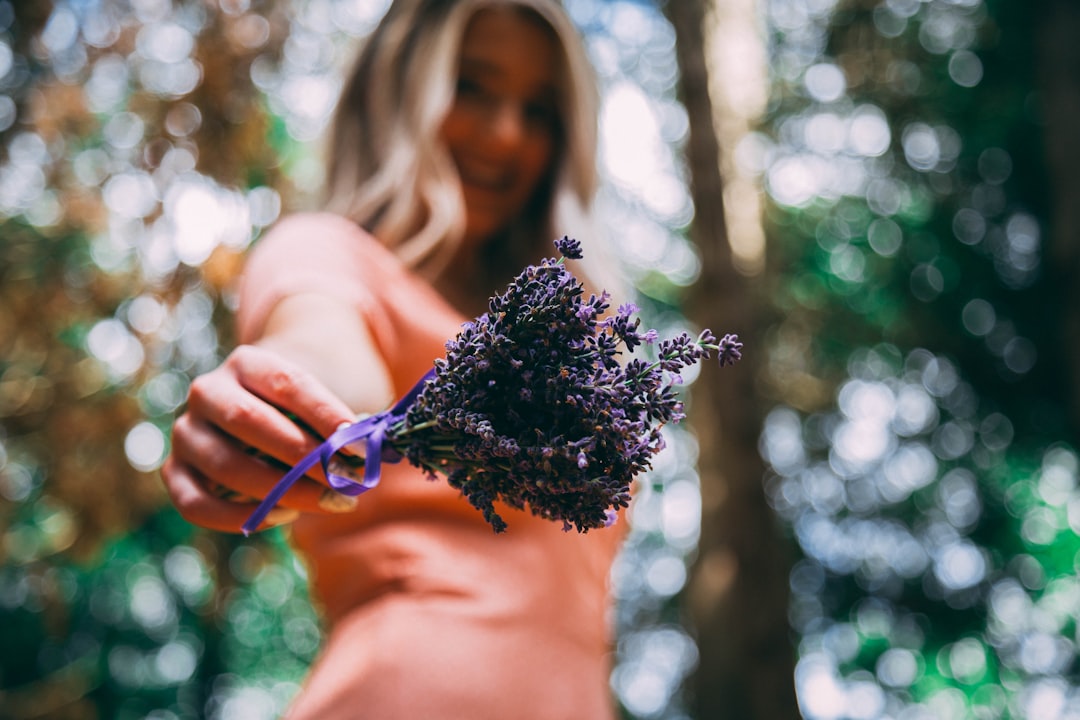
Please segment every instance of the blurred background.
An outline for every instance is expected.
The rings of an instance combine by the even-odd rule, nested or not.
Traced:
[[[739,333],[747,344],[742,364],[686,377],[690,421],[669,430],[668,445],[635,499],[630,538],[614,572],[619,636],[612,687],[627,719],[1080,718],[1080,538],[1076,429],[1080,420],[1080,282],[1080,9],[1067,0],[565,0],[602,78],[600,215],[650,324],[665,334],[689,327]],[[321,137],[350,55],[386,10],[387,0],[0,0],[0,718],[273,718],[286,707],[322,639],[306,597],[304,573],[279,530],[246,539],[194,530],[168,506],[155,473],[168,450],[169,428],[193,377],[217,364],[232,346],[233,283],[246,250],[283,213],[313,205],[321,172]]]

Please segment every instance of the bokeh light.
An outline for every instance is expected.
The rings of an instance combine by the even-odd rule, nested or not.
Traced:
[[[1038,173],[1025,159],[1039,133],[1034,102],[1026,111],[974,122],[969,112],[998,93],[1030,93],[1028,82],[1006,72],[1008,52],[990,37],[1001,30],[1017,43],[1030,42],[1021,16],[984,0],[887,0],[867,4],[772,0],[764,4],[772,39],[773,97],[770,114],[743,153],[769,197],[770,248],[781,288],[766,375],[775,403],[759,435],[770,501],[793,535],[802,558],[792,567],[790,620],[801,641],[796,683],[805,718],[1071,717],[1077,695],[1075,624],[1064,619],[1074,608],[1078,556],[1075,453],[1054,416],[1062,387],[1053,364],[1060,355],[1053,302],[1030,300],[1046,292],[1047,233]]]
[[[790,575],[790,620],[800,650],[795,680],[806,718],[1070,717],[1078,701],[1076,666],[1080,516],[1077,453],[1058,433],[1039,380],[1053,375],[1056,352],[1039,321],[1054,310],[1037,291],[1052,266],[1048,232],[1027,145],[1036,98],[1002,70],[1010,31],[1002,4],[975,0],[880,0],[854,13],[846,0],[763,0],[760,20],[769,36],[770,96],[746,78],[717,93],[717,104],[766,110],[766,120],[731,147],[728,172],[736,265],[747,277],[766,277],[777,318],[760,353],[759,389],[775,403],[759,434],[769,500],[801,553]],[[304,598],[304,572],[275,535],[250,543],[195,533],[167,509],[151,476],[168,450],[167,428],[195,375],[216,365],[231,343],[228,320],[239,258],[282,213],[311,201],[321,172],[316,140],[325,128],[351,49],[384,14],[389,0],[296,2],[57,1],[32,19],[22,5],[0,0],[0,221],[4,223],[0,309],[0,604],[14,654],[0,668],[2,687],[28,687],[59,672],[97,686],[116,717],[277,717],[322,641],[318,620]],[[671,310],[701,271],[697,251],[683,236],[693,216],[681,154],[690,123],[675,93],[674,33],[654,4],[622,0],[568,0],[602,79],[600,212],[632,280],[643,292],[650,325],[681,329],[685,321]],[[678,427],[665,429],[668,447],[636,494],[629,540],[613,574],[620,638],[612,689],[633,718],[684,717],[679,688],[698,660],[692,637],[672,619],[702,530],[696,439]],[[768,249],[736,214],[744,209],[756,224],[762,200],[772,229]],[[721,45],[750,67],[747,39],[736,34]]]

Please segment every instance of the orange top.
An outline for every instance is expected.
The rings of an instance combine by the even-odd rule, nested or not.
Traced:
[[[496,505],[509,529],[498,536],[459,492],[404,463],[383,466],[381,485],[360,497],[357,509],[344,515],[304,515],[292,525],[292,542],[309,567],[313,595],[325,614],[329,629],[326,645],[288,716],[292,718],[341,718],[477,720],[586,718],[604,720],[614,717],[609,688],[611,622],[608,589],[609,570],[623,533],[618,527],[579,534],[504,505]],[[238,320],[240,341],[252,342],[275,303],[290,294],[314,291],[334,293],[363,316],[388,367],[397,397],[405,394],[445,351],[445,342],[456,335],[465,319],[384,247],[348,220],[330,214],[307,214],[284,219],[253,251],[242,282]],[[333,352],[334,337],[327,337],[327,352]]]

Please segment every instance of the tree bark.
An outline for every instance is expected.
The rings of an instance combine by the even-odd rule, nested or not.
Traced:
[[[706,36],[709,0],[669,0],[663,8],[675,31],[680,80],[679,91],[690,121],[686,155],[695,216],[689,232],[701,255],[701,274],[686,305],[687,316],[694,322],[717,333],[737,332],[745,344],[743,361],[728,369],[706,368],[694,384],[688,407],[689,421],[700,443],[699,467],[702,498],[702,530],[699,549],[684,598],[689,625],[698,642],[699,664],[687,687],[691,710],[698,720],[780,720],[799,717],[793,681],[794,652],[788,618],[790,546],[766,500],[763,484],[764,465],[756,447],[764,409],[754,381],[764,354],[765,307],[754,285],[736,271],[727,234],[720,163],[721,153],[709,91]]]
[[[1073,0],[1044,0],[1032,8],[1036,21],[1036,73],[1040,93],[1046,165],[1051,192],[1049,205],[1050,231],[1047,266],[1062,294],[1061,348],[1070,386],[1067,396],[1069,416],[1073,428],[1080,428],[1080,285],[1077,281],[1080,271],[1080,131],[1080,42],[1080,6]]]

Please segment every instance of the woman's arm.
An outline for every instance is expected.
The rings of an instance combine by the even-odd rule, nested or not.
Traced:
[[[283,474],[343,423],[354,421],[356,414],[382,411],[393,399],[393,390],[388,372],[360,315],[337,297],[312,291],[286,297],[275,304],[263,324],[260,336],[237,348],[220,367],[194,380],[186,409],[174,424],[171,454],[161,470],[165,485],[182,515],[192,523],[218,530],[237,531],[256,505],[221,498],[222,488],[256,500],[262,498]],[[266,526],[290,522],[301,512],[338,512],[350,509],[356,501],[329,489],[319,468],[293,487],[266,519]],[[320,438],[305,432],[300,423],[310,427]]]

